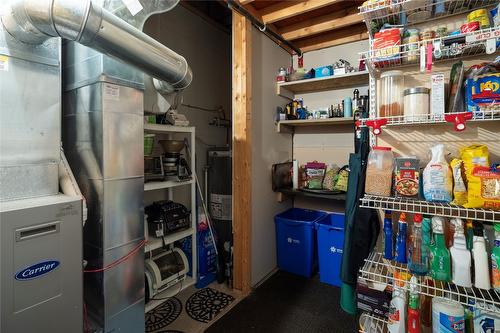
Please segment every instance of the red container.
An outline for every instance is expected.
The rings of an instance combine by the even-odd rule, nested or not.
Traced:
[[[460,31],[462,33],[466,33],[476,31],[480,29],[480,24],[478,21],[474,21],[472,22],[466,23],[461,26]]]

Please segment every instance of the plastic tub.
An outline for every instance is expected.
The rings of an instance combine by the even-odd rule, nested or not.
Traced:
[[[344,239],[344,229],[345,215],[341,213],[333,213],[327,215],[325,218],[315,223],[317,234],[317,249],[319,261],[319,267],[320,281],[335,286],[340,287],[342,283],[340,276]]]
[[[316,243],[315,222],[327,217],[327,213],[311,210],[296,208],[292,208],[284,212],[275,216],[277,256],[278,266],[281,270],[307,277],[311,277],[314,273],[316,252]]]
[[[382,73],[380,81],[381,85],[381,92],[378,117],[386,117],[399,116],[403,115],[404,99],[403,101],[404,79],[404,75],[402,71],[395,70]]]

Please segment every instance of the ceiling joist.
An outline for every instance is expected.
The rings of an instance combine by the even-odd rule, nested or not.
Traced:
[[[315,10],[335,3],[340,0],[306,0],[304,1],[285,1],[277,3],[268,7],[263,8],[260,12],[262,19],[265,24],[272,23]]]
[[[283,37],[288,40],[294,40],[330,31],[338,29],[363,22],[362,16],[358,14],[358,8],[352,8],[350,9],[344,9],[334,13],[307,20],[288,26],[281,28],[280,32]]]
[[[321,49],[340,45],[348,43],[355,42],[363,40],[368,39],[368,34],[366,26],[363,23],[358,25],[348,27],[322,34],[316,36],[295,41],[294,44],[302,50],[302,52],[307,52]]]

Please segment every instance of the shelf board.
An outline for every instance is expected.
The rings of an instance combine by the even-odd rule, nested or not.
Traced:
[[[194,233],[194,228],[191,227],[191,228],[174,233],[170,235],[164,236],[166,244],[170,244],[182,239],[186,237],[192,236],[195,232]],[[145,253],[161,248],[163,246],[163,242],[162,238],[150,237],[147,241],[147,242],[144,248]]]
[[[296,120],[284,120],[277,122],[276,127],[277,132],[292,132],[294,127],[311,127],[324,126],[347,125],[354,125],[354,117],[340,117],[338,118],[318,119]]]
[[[277,83],[277,94],[284,97],[293,98],[294,94],[315,92],[363,86],[369,84],[369,76],[368,71],[363,71],[361,72],[357,72],[331,76],[299,80],[281,83]]]
[[[176,284],[162,292],[154,296],[154,298],[158,298],[158,300],[151,300],[145,304],[145,313],[149,312],[166,301],[171,297],[175,296],[182,291],[195,284],[197,280],[187,275],[186,279]]]
[[[194,132],[194,127],[190,126],[175,126],[171,125],[159,124],[145,123],[144,126],[144,131],[148,133],[155,133],[159,134],[164,133],[190,133]]]
[[[325,194],[313,193],[305,191],[296,190],[290,189],[281,189],[278,191],[285,195],[294,196],[301,196],[317,198],[332,200],[346,201],[346,195],[345,193],[331,194]]]
[[[366,195],[360,199],[360,207],[366,208],[385,209],[404,212],[417,213],[447,217],[457,217],[467,219],[477,220],[500,223],[500,211],[497,211],[485,209],[464,208],[460,206],[450,204],[398,198]]]
[[[474,302],[475,308],[484,310],[499,314],[500,296],[494,289],[487,290],[475,288],[468,288],[460,287],[448,282],[434,281],[433,285],[429,285],[425,283],[425,279],[433,280],[429,277],[417,277],[417,289],[419,294],[434,297],[441,297],[460,302],[465,306],[470,306],[470,301]],[[403,280],[394,277],[394,271],[400,271],[409,272],[406,264],[401,264],[384,258],[382,254],[377,252],[371,252],[359,272],[359,278],[372,283],[387,284],[394,285],[395,281],[403,282]],[[413,283],[409,281],[405,281],[409,285]]]
[[[192,178],[191,180],[183,181],[168,180],[166,181],[156,181],[146,182],[144,185],[144,191],[152,191],[162,189],[166,189],[181,186],[192,184],[195,182]]]

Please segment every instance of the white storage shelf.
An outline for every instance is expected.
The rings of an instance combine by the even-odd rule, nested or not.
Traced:
[[[194,183],[194,179],[189,179],[191,180],[181,181],[168,180],[166,181],[156,181],[146,182],[144,185],[144,191],[151,191],[155,190],[172,188],[180,186],[189,185]]]
[[[165,241],[165,244],[170,244],[187,237],[192,236],[193,236],[194,232],[194,228],[190,227],[189,229],[183,230],[164,237]],[[149,236],[147,240],[147,242],[143,250],[147,253],[154,250],[161,248],[163,245],[163,239],[150,236]]]
[[[452,218],[457,217],[464,219],[469,219],[500,223],[500,211],[484,209],[464,208],[460,206],[450,204],[424,201],[390,197],[366,195],[360,199],[360,207],[367,208],[382,209],[386,209],[394,211],[417,213],[440,216],[448,217]]]
[[[426,279],[433,280],[429,277],[418,277],[416,285],[419,294],[434,297],[441,297],[460,302],[465,306],[469,306],[474,303],[475,308],[497,313],[500,313],[500,296],[494,289],[486,290],[475,288],[466,288],[457,286],[452,283],[437,281],[433,281],[433,283],[426,283]],[[395,281],[405,282],[409,288],[412,282],[399,279],[394,277],[394,272],[397,271],[409,273],[407,265],[398,263],[385,259],[381,253],[373,252],[369,255],[360,271],[360,278],[368,282],[387,284],[394,286]]]
[[[194,131],[194,127],[190,126],[176,126],[164,124],[155,124],[148,123],[144,124],[144,131],[148,133],[159,133],[157,134],[166,133],[193,133]]]
[[[474,10],[492,7],[498,4],[498,0],[439,0],[435,1],[409,0],[392,0],[390,1],[378,1],[359,7],[360,13],[363,17],[369,31],[371,26],[381,26],[385,23],[397,24],[401,24],[402,14],[411,14],[411,10],[420,10],[420,15],[408,20],[409,26],[431,21],[429,20],[442,19],[448,17],[460,15],[464,15]],[[426,15],[422,14],[424,10],[429,14]]]

